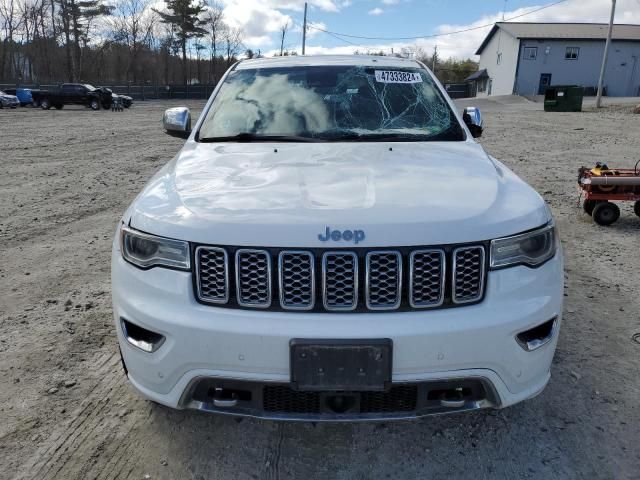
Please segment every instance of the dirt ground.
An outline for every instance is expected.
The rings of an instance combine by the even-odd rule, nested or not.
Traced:
[[[640,117],[622,108],[566,114],[545,114],[538,103],[509,98],[478,102],[484,111],[486,148],[539,190],[554,210],[566,253],[566,296],[565,317],[549,386],[539,397],[502,411],[485,411],[394,423],[350,424],[300,424],[236,419],[154,406],[139,397],[128,384],[120,367],[111,313],[109,268],[111,239],[121,214],[150,176],[179,150],[182,141],[163,134],[160,125],[161,112],[169,103],[139,102],[123,113],[95,112],[79,108],[47,111],[25,109],[0,111],[0,478],[117,479],[301,478],[358,479],[373,478],[488,479],[499,478],[640,479],[640,345],[631,338],[640,331],[640,220],[626,204],[619,222],[610,228],[598,227],[577,206],[577,168],[598,161],[631,168],[640,157]],[[204,102],[190,102],[197,115]]]

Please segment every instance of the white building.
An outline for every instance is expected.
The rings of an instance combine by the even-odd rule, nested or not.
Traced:
[[[608,28],[608,24],[542,23],[521,23],[497,22],[476,52],[480,56],[479,71],[468,79],[478,96],[519,94],[524,95],[543,94],[546,87],[553,85],[580,85],[587,88],[587,93],[593,92],[597,85]],[[606,94],[613,96],[640,96],[640,25],[614,25],[613,38],[606,69],[605,82]]]

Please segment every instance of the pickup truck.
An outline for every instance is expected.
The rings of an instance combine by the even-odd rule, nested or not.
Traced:
[[[154,176],[118,222],[112,253],[112,292],[114,319],[125,371],[132,385],[150,400],[174,408],[277,419],[313,421],[386,420],[485,408],[503,408],[539,394],[548,382],[563,311],[563,254],[550,210],[540,195],[474,140],[483,133],[480,110],[468,107],[461,114],[427,66],[415,60],[372,56],[303,56],[244,60],[232,66],[219,83],[192,130],[188,108],[170,108],[163,117],[165,131],[188,138],[181,151]]]
[[[53,107],[59,110],[66,105],[82,105],[91,108],[92,110],[107,109],[111,108],[111,92],[105,89],[93,87],[92,85],[75,83],[66,83],[61,85],[56,91],[48,90],[32,91],[33,102],[41,107],[42,109],[47,110]]]

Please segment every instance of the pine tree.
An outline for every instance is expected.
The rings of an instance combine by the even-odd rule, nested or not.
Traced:
[[[207,33],[203,27],[206,22],[198,18],[205,10],[203,3],[194,3],[190,0],[166,0],[167,12],[155,10],[161,18],[162,22],[174,26],[175,32],[176,40],[182,52],[182,59],[183,79],[185,84],[188,83],[187,70],[187,44],[189,39],[201,37]]]

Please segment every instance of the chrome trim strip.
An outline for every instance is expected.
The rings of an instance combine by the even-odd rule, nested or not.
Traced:
[[[381,250],[379,251],[371,251],[366,254],[365,261],[365,301],[366,305],[369,310],[379,311],[392,310],[398,309],[401,303],[402,294],[402,256],[399,251],[387,250]],[[377,255],[396,255],[398,267],[396,276],[397,278],[396,301],[393,305],[375,305],[370,302],[370,263],[371,257]]]
[[[279,291],[280,307],[286,310],[294,310],[303,311],[312,310],[315,305],[315,257],[311,252],[299,250],[284,250],[279,253],[278,260],[278,275]],[[282,267],[284,255],[304,255],[308,257],[310,262],[310,276],[311,300],[310,305],[302,306],[297,306],[285,305],[284,299],[283,276],[283,269]]]
[[[329,251],[323,253],[322,262],[322,288],[323,306],[328,311],[352,311],[356,309],[358,304],[359,281],[358,264],[358,257],[356,253],[348,251]],[[344,307],[332,307],[327,304],[327,278],[326,271],[327,257],[328,255],[341,256],[352,256],[354,263],[354,286],[353,305]]]
[[[422,309],[435,308],[443,305],[445,297],[446,267],[446,258],[444,250],[440,249],[423,249],[421,250],[415,250],[411,252],[409,260],[409,290],[408,294],[409,298],[409,303],[412,308]],[[440,296],[438,301],[433,303],[419,304],[415,303],[413,299],[414,297],[414,257],[418,254],[428,254],[431,253],[438,253],[440,257],[441,270],[440,281]]]
[[[485,248],[482,246],[469,246],[465,247],[459,247],[452,251],[452,282],[451,299],[454,304],[463,304],[475,302],[483,297],[484,292],[485,270]],[[459,252],[468,251],[470,250],[480,250],[481,254],[480,265],[480,278],[479,293],[472,298],[463,300],[457,300],[456,294],[456,290],[457,256]]]
[[[260,308],[265,309],[270,307],[272,302],[272,280],[271,257],[270,253],[268,251],[259,249],[237,249],[235,257],[235,268],[236,290],[237,304],[243,307]],[[241,298],[241,291],[239,267],[240,255],[244,253],[251,253],[264,255],[266,257],[267,267],[267,302],[265,303],[243,302]]]
[[[226,304],[229,299],[229,268],[228,255],[226,250],[222,248],[214,247],[198,246],[195,251],[196,275],[197,294],[199,299],[207,303]],[[218,252],[222,252],[224,256],[225,274],[225,295],[224,299],[216,299],[208,298],[202,294],[201,288],[200,273],[201,262],[199,257],[199,253],[204,250]]]
[[[453,381],[476,380],[482,382],[487,394],[487,399],[469,402],[463,408],[451,409],[444,408],[434,411],[416,410],[404,413],[378,414],[374,413],[342,415],[281,413],[269,412],[259,409],[251,409],[235,408],[220,409],[213,404],[194,400],[193,395],[200,381],[216,377],[197,376],[191,379],[181,396],[178,402],[180,408],[203,411],[211,413],[240,417],[258,418],[279,421],[312,422],[358,422],[387,421],[446,415],[458,412],[488,408],[501,408],[502,401],[493,384],[488,378],[480,375],[468,375],[470,376],[447,377],[429,380],[423,380],[412,382],[394,382],[392,386],[399,386],[405,384],[420,384],[432,381]],[[253,383],[259,388],[269,385],[284,385],[280,382],[273,382],[265,381],[248,383]],[[218,380],[225,381],[224,377]]]

